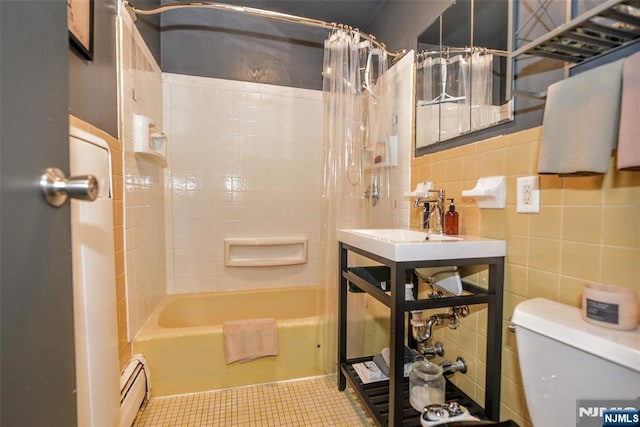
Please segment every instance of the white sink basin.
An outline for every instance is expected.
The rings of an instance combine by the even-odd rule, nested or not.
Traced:
[[[343,230],[365,235],[378,240],[390,241],[396,243],[407,243],[411,242],[415,243],[422,242],[426,240],[439,241],[462,240],[461,237],[437,234],[404,229],[355,229],[351,230]]]
[[[498,240],[463,235],[451,236],[397,228],[399,229],[347,229],[339,230],[337,236],[339,241],[394,261],[412,261],[490,257],[506,255],[506,241]]]

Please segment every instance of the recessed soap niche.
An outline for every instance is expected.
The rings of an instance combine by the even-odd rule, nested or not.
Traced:
[[[133,114],[133,121],[134,152],[138,155],[149,156],[166,164],[167,148],[168,137],[157,124],[153,122],[151,118],[143,115]]]
[[[364,153],[365,169],[374,169],[386,167],[397,166],[398,162],[398,139],[397,135],[392,135],[376,143],[374,147],[366,147]]]
[[[307,263],[308,255],[307,245],[309,240],[305,237],[244,237],[240,238],[228,238],[224,239],[225,266],[240,267],[256,267],[283,266],[301,264]]]

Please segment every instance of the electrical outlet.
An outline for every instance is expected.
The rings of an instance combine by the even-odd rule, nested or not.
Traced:
[[[540,209],[539,204],[539,176],[530,176],[528,177],[521,177],[517,178],[517,212],[522,213],[539,213]]]

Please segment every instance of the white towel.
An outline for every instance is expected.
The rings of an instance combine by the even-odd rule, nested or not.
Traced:
[[[619,132],[618,137],[617,162],[617,168],[621,170],[640,170],[640,51],[628,57],[624,60],[622,84],[622,91]]]
[[[274,356],[278,354],[278,335],[276,319],[271,318],[264,319],[253,319],[223,322],[223,328],[224,350],[226,363],[232,363],[238,361],[244,362],[257,358],[268,356]]]
[[[602,174],[607,172],[612,151],[616,146],[619,126],[621,85],[623,60],[619,60],[584,72],[549,86],[543,121],[542,139],[540,145],[538,172],[542,174],[581,175]]]

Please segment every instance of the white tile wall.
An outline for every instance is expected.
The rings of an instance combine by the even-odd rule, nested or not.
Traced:
[[[233,289],[309,285],[317,284],[319,257],[317,250],[318,220],[322,183],[322,94],[318,91],[180,75],[164,74],[164,125],[169,136],[168,206],[166,218],[168,278],[168,293],[179,293]],[[223,238],[228,237],[249,237],[306,236],[309,240],[309,262],[303,265],[267,268],[224,267]]]
[[[133,137],[132,132],[133,114],[141,114],[151,117],[155,123],[162,123],[162,74],[154,59],[131,20],[130,16],[125,11],[118,19],[118,61],[120,138],[123,144],[124,162],[125,253],[126,275],[126,288],[128,339],[132,339],[146,321],[160,297],[166,293],[164,210],[164,185],[163,168],[159,163],[136,156],[133,152]]]
[[[128,328],[129,336],[133,337],[142,326],[163,294],[249,288],[310,285],[317,284],[321,258],[318,252],[319,211],[322,187],[323,102],[321,92],[260,84],[162,73],[128,16],[119,19],[120,41],[119,45],[121,108],[121,133],[125,151],[125,215]],[[409,54],[387,74],[393,81],[395,97],[393,110],[398,119],[391,132],[399,137],[399,165],[392,170],[393,225],[403,227],[409,224],[408,205],[402,194],[409,189],[412,127],[413,54]],[[249,237],[253,236],[306,236],[309,240],[309,262],[303,265],[254,269],[223,266],[223,241],[224,237]],[[164,171],[158,164],[134,156],[131,126],[133,113],[150,116],[169,135],[168,166]]]

